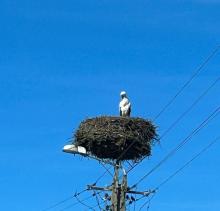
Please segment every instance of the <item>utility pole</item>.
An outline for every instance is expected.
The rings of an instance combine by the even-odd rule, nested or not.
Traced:
[[[123,174],[123,178],[121,184],[119,178],[120,163],[116,163],[115,167],[114,168],[114,175],[112,187],[111,186],[112,192],[111,198],[112,206],[112,211],[125,211],[125,201],[127,189],[127,175],[125,174]]]
[[[126,211],[126,200],[129,200],[129,203],[133,203],[136,199],[132,197],[130,199],[127,194],[136,194],[148,197],[150,194],[156,192],[151,190],[147,191],[136,191],[132,190],[133,188],[128,187],[127,180],[127,174],[125,170],[122,165],[122,162],[117,160],[118,161],[109,162],[109,164],[114,166],[114,173],[113,180],[111,185],[106,187],[99,187],[95,185],[87,185],[87,189],[90,190],[96,190],[108,192],[112,192],[111,193],[110,197],[107,193],[108,196],[106,200],[111,201],[111,206],[105,209],[107,211]],[[85,157],[89,157],[95,159],[99,161],[103,161],[100,159],[90,154],[86,154],[80,151],[74,146],[70,146],[73,148],[69,149],[64,149],[64,152],[75,154],[78,154]]]
[[[128,160],[132,160],[134,161],[151,155],[151,145],[157,138],[156,128],[150,121],[140,118],[129,117],[129,114],[122,117],[105,116],[92,118],[87,119],[81,123],[75,135],[74,142],[63,147],[64,152],[97,160],[102,163],[112,165],[114,169],[113,175],[108,169],[106,169],[113,177],[113,181],[110,185],[103,187],[96,186],[96,183],[92,185],[87,185],[87,190],[93,190],[93,194],[96,198],[99,208],[103,211],[126,211],[126,205],[137,201],[133,195],[141,195],[145,198],[155,191],[137,191],[135,186],[128,187],[127,177],[127,173],[123,165],[123,161]],[[106,208],[101,209],[97,195],[100,195],[100,192],[105,192],[103,198]],[[98,189],[99,193],[95,193]]]
[[[154,193],[155,192],[150,190],[148,191],[136,191],[130,190],[130,189],[127,185],[127,176],[126,172],[123,168],[120,162],[116,162],[116,163],[114,166],[114,175],[112,185],[105,187],[98,187],[94,185],[88,185],[88,190],[99,190],[104,191],[111,192],[111,197],[109,198],[111,201],[110,211],[126,211],[126,195],[127,193],[143,195],[144,196],[148,196],[152,193]],[[122,178],[120,181],[120,173],[122,173]]]

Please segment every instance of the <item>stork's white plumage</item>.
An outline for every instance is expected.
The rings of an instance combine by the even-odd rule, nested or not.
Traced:
[[[129,100],[125,91],[123,91],[120,93],[121,99],[121,100],[119,104],[119,108],[120,116],[126,117],[130,117],[131,109],[131,104]]]

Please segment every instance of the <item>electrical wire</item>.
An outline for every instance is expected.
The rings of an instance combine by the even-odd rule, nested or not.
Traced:
[[[180,115],[174,123],[162,134],[161,138],[165,138],[164,137],[184,116],[189,113],[196,104],[214,87],[220,79],[220,77],[219,77],[200,95],[186,111]],[[192,136],[196,134],[209,122],[206,121],[210,119],[208,118],[189,136],[175,149],[168,154],[168,157],[167,157],[159,163],[156,168],[157,168],[164,162],[174,153],[189,141],[185,141],[192,138]],[[107,169],[104,165],[103,165],[106,170],[106,172],[97,179],[96,182],[97,183],[106,173],[107,171],[112,177],[112,175],[109,170],[110,170],[111,167]],[[133,144],[129,144],[131,145],[121,154],[117,160],[118,160],[131,148]],[[135,186],[148,176],[150,174],[155,170],[153,170],[139,180],[138,183],[135,184]],[[219,112],[219,108],[217,109],[209,116],[214,118],[218,113],[215,112]],[[140,163],[136,163],[128,172],[129,172]],[[179,171],[175,173],[177,174]],[[141,162],[144,158],[140,161]],[[132,187],[134,187],[133,185]],[[211,119],[212,121],[212,118]]]
[[[43,211],[51,210],[52,209],[70,200],[74,198],[74,196],[71,196],[61,201],[56,203],[57,204],[52,205],[49,207],[42,210]]]
[[[190,107],[181,114],[169,127],[165,132],[161,135],[160,140],[164,138],[168,133],[172,129],[177,125],[177,123],[193,109],[193,107],[195,107],[202,98],[207,95],[210,90],[220,81],[220,77],[218,77],[202,94],[192,103]]]
[[[207,145],[200,151],[195,155],[187,162],[181,167],[169,176],[154,189],[155,191],[155,193],[164,185],[167,183],[183,170],[187,167],[195,160],[203,154],[217,142],[220,140],[220,136],[216,138]],[[140,209],[140,210],[146,206],[148,203],[148,207],[147,210],[149,210],[150,203],[155,195],[156,194],[152,195],[151,199],[143,204]]]
[[[153,120],[154,121],[160,117],[165,111],[175,100],[183,91],[199,74],[202,70],[209,62],[217,53],[220,49],[220,46],[217,46],[204,61],[201,65],[196,68],[196,70],[186,83],[183,85],[171,99],[162,109],[155,117]],[[135,143],[135,141],[134,141],[125,149],[117,159],[117,161],[121,159],[124,155]],[[108,170],[101,175],[96,181],[96,183],[101,180],[101,178],[105,176],[106,172],[110,170],[112,168],[110,167],[109,166]],[[135,165],[136,167],[136,164]]]
[[[93,208],[95,208],[105,203],[104,201],[99,204],[92,207]]]
[[[133,211],[137,210],[136,209],[136,199],[134,202]]]
[[[160,138],[160,142],[180,121],[181,120],[196,106],[199,102],[200,101],[204,98],[215,85],[220,81],[220,77],[218,77],[208,88],[203,91],[201,95],[197,98],[196,99],[180,116],[169,126],[161,136]],[[132,170],[138,165],[142,162],[141,161],[145,158],[144,156],[140,161],[140,162],[137,163],[130,168],[127,172],[128,173]]]
[[[111,168],[110,166],[108,169],[108,171],[107,170],[101,175],[100,175],[94,183],[95,184],[96,184],[102,179]]]
[[[155,193],[151,198],[148,204],[147,211],[149,211],[151,203],[151,202],[153,199],[155,195]]]
[[[73,199],[74,198],[78,195],[80,195],[86,191],[88,190],[86,189],[78,193],[75,193],[74,195],[67,198],[61,201],[56,203],[57,204],[51,205],[51,206],[44,209],[41,211],[47,211],[52,209],[68,201]]]
[[[196,70],[194,73],[189,79],[177,92],[171,99],[162,109],[155,117],[153,121],[154,121],[160,117],[165,111],[175,100],[183,91],[199,74],[202,70],[209,62],[212,58],[216,55],[220,48],[220,46],[217,46],[211,53],[204,61]],[[202,98],[202,97],[206,95],[211,88],[219,81],[219,77],[205,92],[205,93],[202,94],[196,102],[193,103],[196,104],[191,106],[193,107],[189,108],[189,111],[186,111],[186,113],[182,115],[182,117],[175,122],[168,130],[171,130],[180,120],[181,119],[197,104]],[[136,142],[132,142],[121,154],[117,159],[118,160],[120,160],[123,156],[135,143]],[[111,166],[110,168],[107,170],[110,170]],[[167,133],[169,131],[165,132]],[[136,164],[135,165],[136,167]]]
[[[154,118],[153,120],[155,121],[156,120],[160,117],[175,100],[183,91],[199,74],[202,70],[209,62],[212,58],[216,55],[220,48],[220,46],[217,46],[211,53],[204,61],[197,69],[196,67],[196,71],[194,73],[179,90],[161,110]]]
[[[75,203],[69,205],[59,210],[60,211],[66,210],[71,208],[79,204],[79,202],[75,202]],[[87,197],[80,201],[85,201],[91,198],[92,198],[92,196],[88,196],[90,197]]]
[[[101,162],[100,162],[103,167],[104,169],[105,167],[105,169],[109,174],[112,178],[113,176],[113,175],[107,167]]]
[[[171,99],[162,109],[159,113],[155,116],[154,121],[160,117],[165,111],[175,100],[183,91],[198,75],[202,70],[215,55],[216,55],[220,48],[220,46],[214,49],[214,50],[205,60],[196,70],[196,71],[190,78],[179,90]],[[71,196],[45,209],[43,211],[49,210],[58,206],[63,203],[70,200],[75,197],[77,198],[77,196]],[[192,108],[188,108],[190,109],[183,115],[174,122],[165,132],[163,136],[171,130],[177,123],[178,122],[182,119],[184,115],[189,112]],[[119,156],[117,160],[118,160],[133,146],[134,142],[133,141],[124,152]],[[110,171],[109,171],[111,167],[107,169],[106,167],[103,167],[107,170],[96,180],[95,185],[106,173],[106,172],[110,173]],[[193,107],[198,103],[198,101],[206,94],[199,96],[199,100],[195,101]],[[130,171],[137,165],[140,163],[137,163],[137,164],[128,171]],[[217,82],[217,80],[210,88],[214,86]],[[209,91],[208,89],[207,93]],[[219,78],[218,79],[219,81]],[[112,177],[112,174],[111,175]]]
[[[94,192],[98,206],[100,210],[102,210],[99,200],[99,199],[95,191]]]
[[[148,205],[147,210],[148,211],[150,207],[151,202],[155,195],[155,193],[149,198],[151,199],[149,199],[140,207],[139,211],[140,211],[147,205]]]
[[[81,202],[78,201],[65,207],[64,208],[59,210],[60,211],[66,210],[71,208],[79,204],[92,198],[93,197],[95,196],[91,195],[81,200],[79,201]],[[99,191],[98,193],[100,193]]]
[[[164,163],[172,156],[181,148],[192,139],[193,136],[195,135],[211,121],[220,113],[220,107],[218,107],[215,111],[210,114],[212,115],[210,115],[195,129],[184,139],[172,150],[155,166],[146,174],[143,177],[138,180],[138,182],[134,184],[131,188],[133,188],[135,187],[147,177],[151,174]]]
[[[205,152],[220,139],[220,137],[217,137],[215,140],[210,143],[197,154],[184,165],[180,168],[167,178],[161,183],[159,183],[161,184],[156,187],[158,188],[155,188],[155,191],[159,189],[159,188],[165,184],[175,176],[181,171],[185,168],[192,162],[202,154]],[[149,210],[150,201],[153,199],[148,200],[146,203],[144,203],[140,209],[140,210],[143,209],[148,203],[148,208]]]
[[[188,166],[195,160],[204,153],[210,148],[217,142],[220,140],[220,136],[216,138],[211,142],[207,145],[200,151],[187,162],[180,168],[177,170],[172,174],[168,177],[155,188],[155,190],[157,190],[164,185],[179,173]]]
[[[145,157],[141,158],[142,159],[138,161],[140,162],[133,164],[135,165],[131,166],[127,172],[127,174],[131,171],[145,159],[147,157],[143,156]]]
[[[77,201],[82,205],[94,211],[96,210],[94,208],[90,206],[85,203],[83,203],[85,202],[81,200],[77,197],[76,196]]]

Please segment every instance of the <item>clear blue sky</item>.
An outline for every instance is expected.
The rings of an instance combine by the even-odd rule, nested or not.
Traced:
[[[62,152],[62,148],[82,120],[88,117],[103,115],[118,115],[119,92],[123,89],[127,91],[133,105],[133,115],[152,119],[191,75],[195,69],[220,42],[220,0],[149,1],[145,0],[132,1],[128,0],[83,0],[79,1],[25,0],[16,1],[10,0],[0,0],[0,93],[1,101],[0,108],[1,126],[0,169],[0,210],[9,211],[39,211],[85,188],[87,184],[93,183],[104,170],[96,161],[83,159]],[[220,194],[219,181],[220,176],[219,157],[220,142],[217,144],[161,189],[152,202],[151,211],[207,211],[220,210],[219,198]],[[220,87],[218,83],[207,96],[161,142],[161,146],[155,146],[152,157],[145,161],[129,174],[129,184],[133,183],[165,156],[167,152],[181,140],[220,104],[219,92]],[[187,145],[152,175],[137,187],[141,190],[153,188],[190,158],[210,141],[219,135],[219,116]],[[220,64],[218,54],[198,77],[156,122],[160,134],[192,103],[195,98],[219,76]],[[110,184],[111,179],[108,175],[98,185]],[[76,201],[71,200],[53,210],[58,210]],[[80,205],[68,210],[88,210]],[[88,203],[95,206],[94,199]],[[89,196],[89,193],[84,193],[81,197]]]

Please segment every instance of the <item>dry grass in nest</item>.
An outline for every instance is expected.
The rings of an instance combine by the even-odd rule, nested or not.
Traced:
[[[76,145],[85,147],[86,149],[99,158],[104,159],[109,158],[107,159],[130,160],[136,160],[140,159],[145,156],[151,156],[151,149],[152,145],[157,139],[156,127],[152,123],[151,121],[140,118],[120,117],[103,116],[99,117],[87,119],[81,123],[75,135],[75,141],[74,139]],[[133,145],[130,147],[131,143]]]

